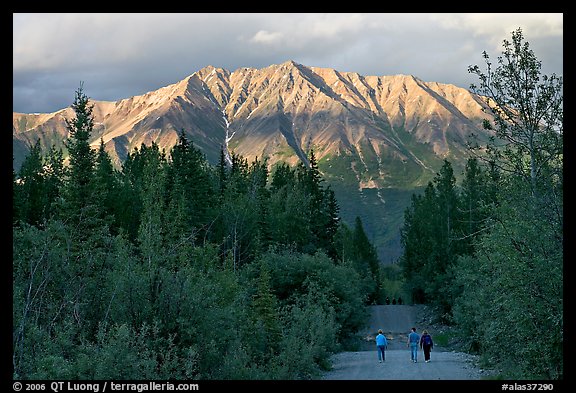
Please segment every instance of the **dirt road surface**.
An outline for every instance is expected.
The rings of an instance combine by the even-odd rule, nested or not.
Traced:
[[[431,353],[431,359],[430,363],[425,363],[423,352],[419,350],[417,363],[413,363],[410,359],[410,353],[406,343],[411,327],[416,327],[419,334],[426,328],[434,338],[435,332],[431,327],[416,325],[423,307],[408,305],[380,305],[371,307],[371,317],[368,326],[361,332],[366,341],[361,351],[353,352],[343,352],[336,354],[332,357],[333,368],[323,376],[323,380],[480,380],[483,372],[475,365],[473,356],[464,353],[444,350],[437,343]],[[386,358],[382,364],[378,362],[374,338],[377,333],[378,329],[382,329],[388,340],[388,349],[385,354]]]

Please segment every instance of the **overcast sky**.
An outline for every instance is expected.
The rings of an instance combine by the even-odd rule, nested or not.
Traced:
[[[16,13],[13,17],[13,111],[22,113],[53,112],[71,105],[77,88],[83,82],[85,95],[94,100],[113,101],[145,93],[179,81],[208,65],[233,71],[241,67],[261,68],[291,60],[306,66],[332,68],[344,72],[357,72],[363,76],[409,74],[428,82],[448,83],[467,88],[479,79],[467,72],[469,64],[483,66],[482,52],[486,51],[494,61],[502,52],[502,40],[511,40],[511,32],[521,27],[526,40],[542,64],[542,73],[563,76],[563,14],[531,13],[439,14],[429,13],[371,13],[359,14],[337,13],[177,13],[139,13],[129,14],[85,13],[81,14],[51,13],[46,14]]]

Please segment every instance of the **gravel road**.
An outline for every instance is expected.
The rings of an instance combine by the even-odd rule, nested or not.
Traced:
[[[386,350],[386,360],[382,363],[378,363],[376,351],[342,352],[333,357],[333,369],[325,374],[323,379],[330,380],[477,380],[481,379],[481,372],[473,366],[472,360],[466,353],[434,351],[431,354],[431,360],[428,364],[423,361],[423,353],[419,352],[419,361],[415,363],[411,362],[408,349],[402,350]]]
[[[423,352],[419,350],[417,363],[413,363],[410,359],[410,352],[406,345],[407,336],[413,325],[421,335],[422,330],[427,329],[433,337],[435,333],[432,327],[416,325],[422,310],[421,306],[403,305],[380,305],[371,307],[371,317],[368,325],[361,333],[365,340],[365,344],[360,352],[343,352],[336,354],[332,357],[332,370],[324,374],[322,379],[327,380],[480,380],[483,372],[474,365],[474,356],[464,353],[444,350],[436,344],[431,354],[431,360],[428,364],[424,362]],[[388,340],[388,348],[385,363],[378,362],[374,338],[377,333],[378,329],[382,329]]]

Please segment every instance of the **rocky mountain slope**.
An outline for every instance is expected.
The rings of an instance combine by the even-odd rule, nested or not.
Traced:
[[[423,81],[410,75],[368,76],[326,68],[309,67],[290,61],[260,69],[242,68],[232,71],[208,66],[176,83],[145,94],[113,102],[93,101],[95,126],[92,145],[98,146],[101,138],[118,166],[133,148],[154,142],[167,151],[176,143],[179,131],[183,130],[194,144],[203,150],[210,162],[215,163],[223,146],[249,160],[267,158],[271,167],[278,162],[296,164],[299,160],[306,162],[309,152],[313,149],[325,178],[332,186],[340,202],[342,217],[351,224],[356,215],[360,216],[377,246],[383,263],[393,262],[399,254],[399,227],[411,194],[426,185],[440,167],[444,159],[450,159],[458,175],[467,157],[465,143],[472,132],[482,135],[481,123],[485,116],[482,99],[465,89],[451,85]],[[13,143],[14,165],[17,170],[30,146],[39,138],[43,146],[63,147],[63,140],[68,136],[64,120],[75,115],[70,107],[51,114],[13,114]]]

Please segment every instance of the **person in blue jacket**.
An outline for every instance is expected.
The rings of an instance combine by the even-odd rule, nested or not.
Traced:
[[[410,334],[408,336],[407,345],[410,349],[411,355],[411,361],[415,363],[417,363],[417,358],[418,348],[420,340],[420,336],[419,335],[416,331],[416,327],[412,327],[411,330]]]
[[[387,347],[387,340],[381,329],[379,330],[378,331],[378,335],[376,336],[376,340],[378,359],[380,363],[384,362],[385,360],[385,351]]]

